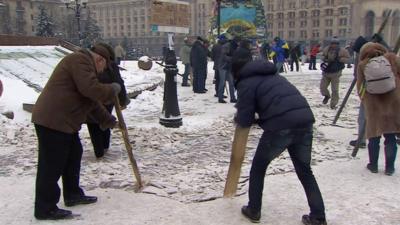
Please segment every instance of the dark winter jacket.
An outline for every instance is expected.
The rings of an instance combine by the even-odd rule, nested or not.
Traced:
[[[122,79],[118,65],[114,62],[111,62],[111,63],[110,67],[105,70],[105,71],[98,75],[98,80],[102,83],[109,84],[114,82],[118,83],[121,87],[121,91],[118,95],[121,106],[125,106],[126,104],[127,98],[127,94],[123,79]]]
[[[293,60],[298,60],[301,55],[302,55],[301,52],[300,45],[298,45],[294,46],[294,47],[290,49],[290,58]]]
[[[191,49],[190,56],[190,63],[192,68],[197,71],[199,70],[203,70],[207,68],[207,61],[208,49],[205,48],[205,47],[199,40],[195,41]]]
[[[315,122],[314,117],[307,101],[296,88],[284,77],[276,74],[276,68],[272,63],[265,61],[258,60],[247,63],[238,74],[238,81],[237,85],[238,101],[236,105],[237,111],[235,119],[239,126],[244,127],[250,127],[255,119],[255,113],[259,115],[258,123],[264,131],[276,131],[285,129],[305,127]]]
[[[220,59],[219,64],[220,68],[226,70],[231,70],[232,62],[232,56],[234,51],[238,46],[238,44],[234,41],[232,40],[227,42],[222,45],[222,50]]]
[[[212,47],[211,54],[211,59],[212,59],[214,63],[213,68],[214,70],[218,70],[219,66],[219,61],[221,56],[222,50],[222,44],[226,42],[222,41],[219,41]]]

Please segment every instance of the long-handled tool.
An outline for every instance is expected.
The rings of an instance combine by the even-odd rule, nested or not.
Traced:
[[[242,163],[244,159],[245,151],[248,138],[249,130],[250,132],[250,127],[246,128],[243,128],[237,125],[234,136],[230,161],[230,164],[224,190],[224,197],[234,197],[236,193],[237,188],[241,170]]]
[[[132,152],[132,147],[129,140],[129,137],[126,125],[122,114],[121,108],[118,97],[117,95],[115,98],[115,104],[116,114],[118,119],[120,131],[121,131],[122,135],[128,155],[137,183],[137,190],[140,190],[143,186],[138,166]]]

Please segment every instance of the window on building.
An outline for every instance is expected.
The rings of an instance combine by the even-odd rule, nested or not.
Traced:
[[[295,37],[295,31],[289,31],[289,37],[290,39],[294,39]]]
[[[267,29],[273,29],[273,23],[268,23],[267,25]]]
[[[268,14],[267,15],[267,19],[269,20],[273,20],[273,15],[274,14],[270,13]]]
[[[348,15],[348,8],[344,7],[340,8],[339,9],[339,14],[342,15]]]
[[[277,18],[279,19],[283,19],[284,18],[284,14],[282,13],[277,13]]]
[[[334,0],[326,0],[327,5],[329,5],[333,6],[334,4]]]
[[[339,36],[342,37],[346,37],[347,29],[339,29]]]
[[[295,17],[295,12],[290,12],[289,11],[288,16],[290,19],[294,19]]]
[[[307,31],[305,30],[301,30],[300,32],[300,36],[302,39],[306,39],[307,37]]]
[[[340,19],[339,20],[339,25],[342,26],[346,26],[347,24],[347,18],[342,18]]]
[[[333,14],[333,9],[325,9],[325,15],[328,16],[332,16]]]
[[[300,11],[300,18],[307,18],[307,11]]]
[[[317,7],[321,6],[320,5],[320,0],[313,0],[314,5],[313,3],[313,5]]]
[[[320,25],[320,21],[318,19],[314,19],[316,20],[313,20],[313,27],[319,27]]]
[[[283,31],[278,31],[278,36],[284,38],[284,34]]]
[[[319,31],[317,30],[313,30],[312,35],[313,38],[319,38]]]
[[[294,28],[295,26],[295,21],[290,21],[289,24],[289,28]]]
[[[315,17],[319,17],[320,15],[320,10],[313,10],[312,12],[312,16]]]
[[[307,1],[304,0],[300,2],[300,8],[307,8]]]
[[[306,27],[307,25],[307,20],[302,20],[300,23],[300,27]]]
[[[279,22],[278,25],[279,30],[280,29],[284,28],[284,23],[283,22]]]
[[[333,36],[333,31],[330,29],[326,30],[325,31],[325,37],[328,38]]]
[[[325,22],[325,26],[328,26],[329,27],[333,25],[333,19],[326,19]]]

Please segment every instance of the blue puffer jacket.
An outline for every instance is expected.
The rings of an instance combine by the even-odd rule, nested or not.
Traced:
[[[301,94],[294,85],[293,85],[284,77],[276,74],[276,68],[272,63],[265,61],[253,61],[246,64],[240,71],[238,75],[237,85],[238,101],[236,105],[237,111],[235,121],[242,127],[250,127],[255,119],[255,112],[259,115],[258,123],[264,131],[275,131],[293,128],[302,128],[315,122],[314,116],[306,99]]]

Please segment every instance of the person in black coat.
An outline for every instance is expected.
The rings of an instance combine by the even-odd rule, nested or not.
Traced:
[[[190,56],[190,63],[192,68],[193,74],[193,89],[194,93],[206,93],[205,82],[207,75],[207,62],[208,50],[204,45],[205,40],[200,37],[198,37],[196,41],[194,43],[191,49]]]
[[[293,64],[297,65],[296,66],[296,71],[299,72],[299,59],[301,55],[301,51],[299,43],[298,45],[297,43],[294,47],[290,48],[289,55],[290,53],[290,71],[293,71]]]
[[[114,50],[108,45],[104,43],[98,43],[105,47],[109,51],[110,57],[111,62],[109,67],[105,69],[102,73],[98,75],[98,80],[102,83],[111,83],[116,82],[121,86],[121,90],[118,95],[118,98],[122,108],[126,107],[130,102],[129,97],[128,99],[127,94],[123,79],[122,79],[118,65],[115,57]],[[110,144],[110,137],[111,133],[110,129],[102,130],[99,125],[93,119],[89,117],[88,120],[87,125],[94,151],[96,157],[99,158],[103,157],[105,153],[108,149]],[[114,104],[107,104],[109,105],[104,105],[108,112],[111,114],[113,110]]]
[[[307,101],[297,89],[283,76],[276,74],[276,67],[271,63],[265,60],[251,61],[246,54],[236,54],[232,62],[232,69],[236,82],[238,97],[238,101],[236,104],[237,112],[235,117],[235,121],[239,127],[250,127],[255,121],[264,131],[259,142],[251,167],[249,183],[249,200],[248,205],[242,207],[242,214],[253,222],[259,222],[261,214],[262,195],[266,170],[271,161],[277,157],[287,148],[296,172],[304,188],[310,209],[310,214],[303,215],[302,219],[304,224],[326,224],[324,203],[317,183],[311,169],[311,156],[313,133],[314,116]],[[258,120],[254,117],[258,113]]]

